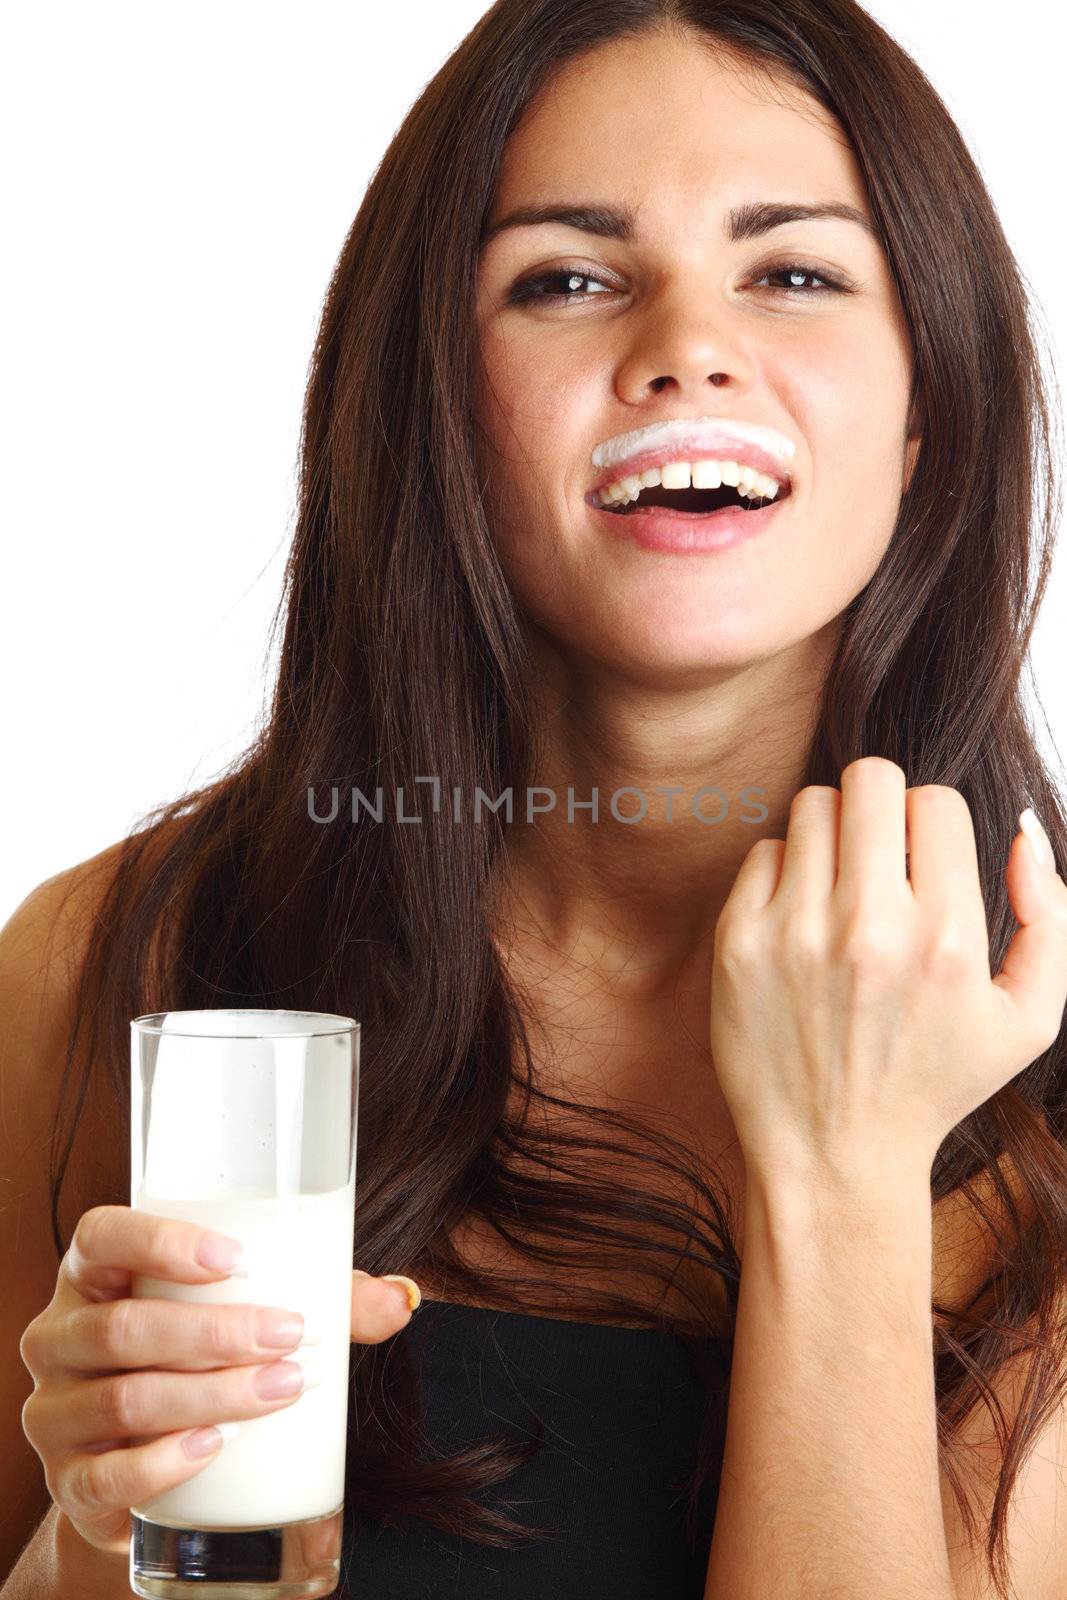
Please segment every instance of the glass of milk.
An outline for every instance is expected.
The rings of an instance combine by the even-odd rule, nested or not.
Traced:
[[[131,1207],[157,1216],[185,1220],[233,1237],[245,1246],[245,1275],[196,1286],[134,1274],[130,1294],[204,1304],[245,1302],[296,1310],[305,1317],[305,1339],[291,1358],[304,1364],[307,1382],[300,1396],[278,1412],[240,1421],[237,1434],[189,1481],[131,1509],[130,1586],[135,1595],[210,1600],[214,1597],[328,1596],[339,1586],[348,1403],[360,1024],[348,1016],[284,1010],[208,1009],[151,1014],[131,1021]]]

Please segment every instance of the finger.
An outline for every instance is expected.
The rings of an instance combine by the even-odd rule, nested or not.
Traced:
[[[363,1271],[354,1270],[352,1276],[351,1305],[351,1341],[373,1345],[391,1336],[408,1323],[421,1297],[417,1287],[413,1285],[415,1293],[410,1296],[401,1282],[389,1281],[384,1277],[375,1277]]]
[[[101,1541],[100,1548],[110,1548],[121,1554],[128,1553],[129,1538],[128,1508],[144,1503],[190,1480],[218,1455],[227,1439],[214,1428],[210,1430],[216,1446],[206,1455],[192,1456],[186,1452],[186,1441],[205,1430],[175,1432],[134,1447],[116,1449],[105,1452],[73,1455],[56,1470],[54,1498],[70,1518],[105,1531],[113,1521],[113,1536],[110,1542]],[[236,1429],[227,1428],[227,1436],[232,1438]]]
[[[957,789],[940,785],[924,785],[907,790],[906,801],[911,844],[910,857],[911,888],[918,902],[932,913],[939,925],[956,924],[965,938],[981,942],[981,948],[988,950],[988,932],[972,818],[966,800]]]
[[[285,1360],[248,1367],[189,1374],[152,1369],[52,1384],[38,1392],[27,1405],[23,1426],[29,1440],[43,1457],[65,1451],[82,1450],[95,1441],[114,1438],[134,1440],[176,1430],[212,1425],[217,1419],[243,1420],[268,1414],[295,1403],[307,1389],[322,1381],[317,1369],[304,1381],[304,1360],[311,1366],[314,1357],[300,1352]],[[293,1393],[272,1396],[260,1393],[262,1374],[278,1370],[300,1384]]]
[[[235,1253],[240,1251],[240,1242],[187,1222],[157,1217],[134,1208],[122,1206],[98,1206],[81,1215],[60,1269],[83,1297],[97,1301],[128,1294],[133,1273],[196,1285],[229,1276],[248,1276],[240,1260],[228,1267],[223,1251],[227,1245]]]
[[[779,881],[775,894],[776,899],[827,899],[833,890],[837,868],[838,838],[841,801],[840,791],[833,787],[810,785],[799,791],[792,800]]]
[[[864,757],[850,763],[841,773],[841,805],[839,823],[837,877],[834,887],[835,898],[845,907],[860,904],[881,905],[895,896],[908,884],[905,854],[906,811],[905,807],[906,775],[896,763],[881,757]],[[915,846],[913,835],[910,842],[913,862]]]
[[[721,930],[725,931],[731,922],[736,925],[743,922],[748,916],[765,908],[775,893],[778,883],[786,843],[779,839],[765,837],[756,840],[746,853],[722,908],[716,926],[716,944]]]
[[[53,1325],[40,1333],[40,1352],[35,1347],[33,1330],[27,1330],[27,1352],[36,1376],[59,1370],[83,1376],[99,1376],[110,1371],[152,1367],[200,1371],[268,1360],[302,1343],[304,1320],[297,1312],[248,1304],[199,1305],[146,1297],[87,1304],[54,1321]]]
[[[1028,841],[1020,831],[1013,841],[1004,878],[1014,914],[1020,925],[1008,947],[999,973],[991,980],[1008,996],[1026,1037],[1046,1038],[1029,1059],[1034,1059],[1059,1033],[1067,1000],[1067,885],[1054,871],[1043,869],[1032,857]]]

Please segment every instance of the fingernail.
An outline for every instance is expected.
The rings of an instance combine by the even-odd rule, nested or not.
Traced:
[[[279,1364],[265,1368],[257,1373],[253,1381],[254,1392],[262,1399],[272,1399],[288,1397],[301,1391],[305,1385],[305,1377],[300,1365],[290,1358],[283,1364]]]
[[[392,1274],[382,1276],[382,1281],[399,1283],[404,1290],[409,1310],[413,1312],[419,1308],[422,1296],[418,1285],[410,1278],[403,1275]]]
[[[1055,857],[1047,834],[1032,807],[1028,807],[1019,814],[1019,825],[1025,836],[1039,866],[1048,871],[1055,872]]]
[[[211,1270],[225,1272],[232,1277],[248,1277],[247,1265],[241,1244],[216,1232],[204,1232],[197,1247],[196,1259],[200,1265]]]
[[[239,1424],[232,1422],[225,1422],[214,1426],[198,1430],[186,1436],[183,1440],[183,1450],[190,1459],[201,1459],[215,1452],[240,1432]]]
[[[301,1342],[304,1326],[302,1317],[290,1314],[267,1311],[263,1311],[257,1314],[257,1339],[261,1345],[275,1347],[295,1346]]]

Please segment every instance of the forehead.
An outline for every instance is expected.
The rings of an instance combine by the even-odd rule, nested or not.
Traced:
[[[838,121],[808,93],[779,76],[769,77],[702,36],[689,33],[649,31],[637,38],[612,40],[565,64],[528,107],[505,145],[491,217],[518,203],[589,193],[640,200],[642,212],[661,217],[670,206],[686,212],[718,195],[726,203],[738,196],[815,195],[865,204],[865,188],[857,159]]]

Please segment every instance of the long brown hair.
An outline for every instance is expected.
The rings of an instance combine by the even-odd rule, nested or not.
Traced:
[[[983,181],[946,109],[916,63],[852,0],[498,0],[442,66],[411,108],[374,174],[328,285],[300,433],[299,516],[276,621],[284,626],[274,696],[253,744],[223,776],[145,816],[124,844],[82,971],[51,1151],[52,1234],[63,1254],[58,1198],[91,1071],[109,1074],[116,1140],[128,1135],[128,1019],[141,1012],[207,1006],[301,1007],[355,1015],[363,1024],[355,1262],[371,1272],[428,1270],[463,1297],[526,1310],[558,1310],[561,1283],[573,1286],[572,1316],[670,1327],[707,1374],[708,1412],[690,1506],[721,1464],[729,1348],[700,1315],[667,1317],[622,1294],[592,1293],[582,1263],[621,1264],[668,1289],[682,1254],[724,1280],[732,1319],[739,1275],[732,1220],[712,1168],[655,1121],[557,1098],[536,1082],[523,1014],[487,925],[486,896],[504,855],[504,820],[492,809],[457,826],[448,797],[520,791],[531,779],[532,722],[519,617],[496,557],[476,462],[472,375],[477,357],[473,297],[481,237],[509,129],[556,69],[596,44],[654,27],[680,28],[804,88],[841,121],[859,160],[911,336],[924,447],[879,571],[850,605],[823,698],[804,783],[835,784],[851,759],[877,753],[900,763],[910,784],[945,783],[962,791],[973,817],[994,972],[1015,926],[1001,873],[1022,803],[1033,802],[1065,862],[1067,821],[1025,715],[1020,679],[1050,564],[1059,495],[1049,402],[1031,304]],[[987,1173],[1000,1207],[972,1198],[1000,1239],[997,1270],[962,1313],[933,1304],[940,1449],[965,1516],[976,1527],[951,1461],[960,1426],[1011,1354],[1034,1352],[1029,1385],[1003,1437],[1003,1464],[986,1551],[1003,1593],[1005,1515],[1014,1474],[1066,1382],[1053,1319],[1067,1255],[1064,1038],[946,1137],[931,1174],[935,1202]],[[491,1441],[441,1462],[420,1461],[416,1391],[403,1337],[353,1350],[348,1496],[356,1511],[388,1521],[406,1512],[494,1545],[524,1536],[524,1526],[475,1500],[525,1456],[509,1441]],[[520,1280],[469,1271],[449,1248],[448,1233],[462,1216],[496,1226],[539,1270]],[[353,789],[373,804],[382,790],[382,821],[347,820]],[[1008,1157],[1027,1203],[1020,1209],[998,1163]]]

